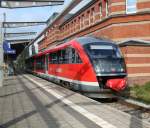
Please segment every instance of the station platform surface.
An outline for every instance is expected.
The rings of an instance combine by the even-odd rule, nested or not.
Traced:
[[[127,114],[109,106],[103,104],[72,91],[45,80],[32,75],[26,74],[22,75],[10,76],[4,80],[4,86],[0,88],[0,128],[150,128],[150,123],[142,121],[133,116]]]

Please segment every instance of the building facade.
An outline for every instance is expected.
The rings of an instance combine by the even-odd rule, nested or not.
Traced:
[[[88,35],[99,37],[107,38],[119,43],[123,41],[130,40],[137,40],[150,41],[150,0],[91,0],[91,1],[74,14],[68,19],[64,19],[64,17],[69,11],[67,10],[74,8],[72,7],[73,1],[63,13],[63,15],[59,15],[57,19],[53,21],[53,22],[44,32],[45,38],[39,44],[39,51],[44,50],[59,42],[71,39],[77,37]],[[144,47],[136,46],[129,47],[127,46],[122,46],[121,48],[126,58],[126,53],[124,49],[129,49],[130,54],[137,54],[138,59],[142,59],[142,63],[139,67],[139,62],[135,61],[131,65],[129,61],[126,60],[129,80],[132,79],[136,79],[142,78],[143,82],[145,78],[150,78],[150,71],[143,72],[147,69],[150,69],[150,61],[145,61],[150,58],[150,50],[149,46]],[[138,50],[140,50],[141,54],[148,54],[143,57],[138,58]],[[134,59],[132,56],[132,62],[135,58],[136,61],[136,56]]]

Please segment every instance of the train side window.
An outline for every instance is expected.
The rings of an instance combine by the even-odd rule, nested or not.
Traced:
[[[77,52],[74,48],[70,48],[69,53],[69,63],[73,63],[71,64],[76,63],[82,63],[81,57],[80,59],[78,52],[77,54]]]
[[[41,62],[40,58],[36,58],[36,69],[39,70],[41,69],[41,63],[40,60]]]
[[[61,50],[55,53],[50,53],[49,58],[50,61],[48,61],[52,64],[69,64],[78,63],[82,63],[81,57],[80,59],[78,52],[77,54],[77,52],[74,48],[68,47],[68,48]]]
[[[44,69],[45,69],[45,56],[42,56],[42,61],[41,68]]]
[[[68,63],[71,64],[72,62],[72,48],[68,47],[70,48],[67,48],[68,58]]]
[[[72,63],[76,63],[75,53],[75,49],[72,48]]]
[[[32,70],[34,69],[34,60],[35,59],[31,58],[27,60],[25,60],[25,62],[26,68]]]
[[[58,59],[56,51],[55,53],[50,53],[49,57],[50,59],[50,63],[53,64],[57,64],[58,63]]]
[[[74,63],[82,63],[81,58],[80,59],[79,55],[75,49],[74,50]]]
[[[43,56],[36,59],[36,69],[40,70],[46,68],[44,67],[45,65],[45,57]]]
[[[69,52],[67,47],[65,50],[64,59],[64,63],[67,64],[69,63]]]
[[[49,52],[49,62],[51,65],[52,61],[51,52],[50,54]]]
[[[78,53],[76,51],[75,57],[76,55],[75,59],[76,57],[76,63],[82,63],[82,61]]]
[[[57,64],[62,64],[62,62],[61,51],[58,51],[57,54],[57,60],[58,58]]]
[[[64,49],[62,51],[61,49],[61,54],[62,64],[67,64],[68,59],[67,56],[67,51],[68,50]]]

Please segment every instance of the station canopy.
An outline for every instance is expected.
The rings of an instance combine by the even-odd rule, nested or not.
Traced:
[[[0,3],[0,7],[5,8],[21,8],[34,7],[47,6],[51,6],[60,5],[64,4],[64,0],[1,0]]]
[[[13,28],[24,27],[33,26],[42,25],[46,25],[47,24],[46,20],[45,22],[40,21],[42,22],[37,22],[39,21],[35,22],[4,22],[3,24],[4,28]]]
[[[4,37],[6,38],[19,37],[25,36],[36,35],[38,33],[36,32],[20,32],[18,33],[4,33]]]

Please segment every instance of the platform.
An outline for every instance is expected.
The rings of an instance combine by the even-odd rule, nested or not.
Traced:
[[[29,74],[25,74],[23,75],[11,76],[5,79],[4,85],[0,90],[0,128],[150,128],[150,123],[142,121],[132,116],[111,107],[98,102],[70,90],[64,88],[55,84]]]

